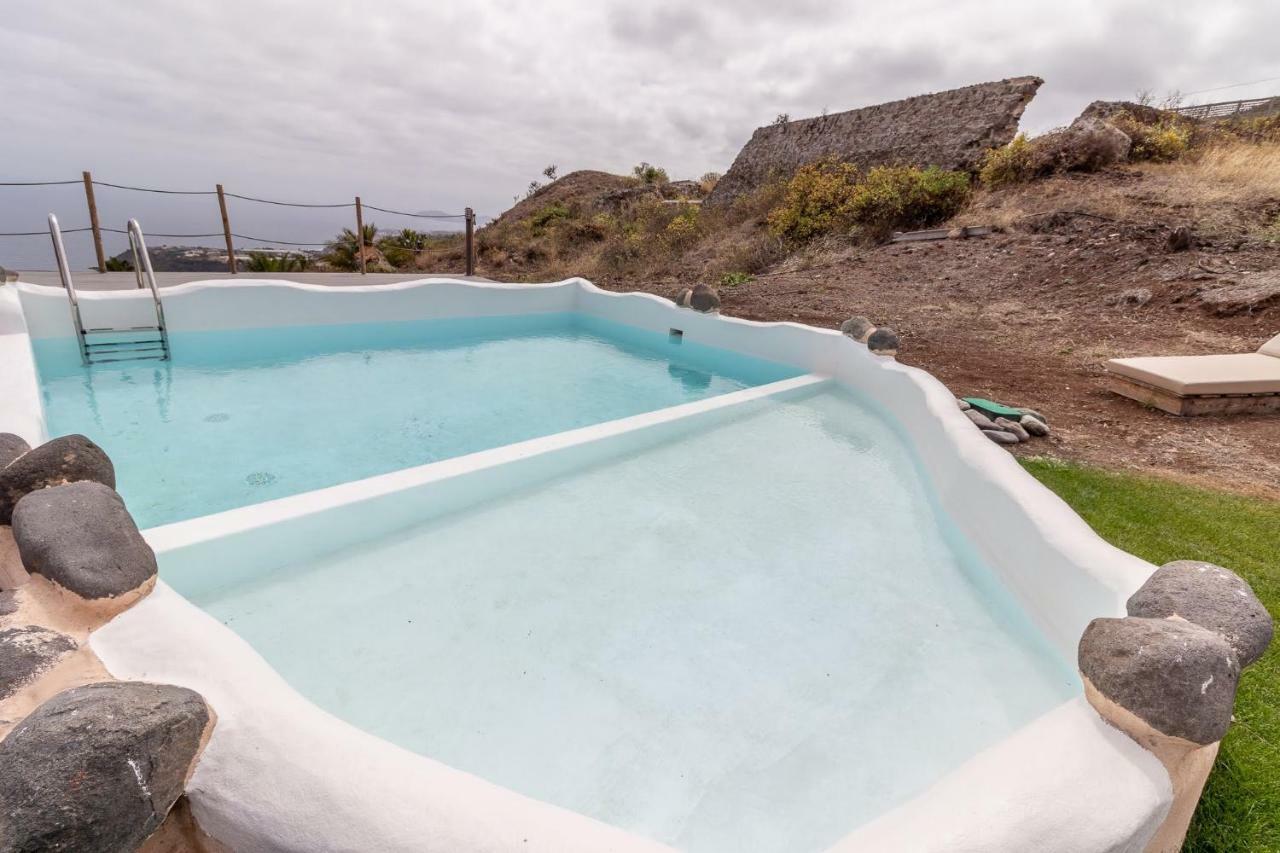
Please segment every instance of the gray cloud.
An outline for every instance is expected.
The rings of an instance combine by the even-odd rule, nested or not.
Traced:
[[[1272,42],[1280,23],[1280,7],[1236,0],[1191,10],[1155,0],[1084,0],[1064,7],[1010,0],[975,5],[912,0],[889,4],[707,0],[699,3],[551,0],[535,4],[504,0],[428,4],[406,0],[313,3],[302,0],[175,0],[162,4],[103,4],[94,0],[7,0],[0,30],[5,56],[0,82],[5,128],[0,135],[0,179],[75,178],[87,167],[102,179],[147,185],[206,188],[219,181],[245,194],[319,201],[344,200],[358,194],[384,207],[499,212],[546,165],[624,171],[641,159],[661,164],[677,177],[724,169],[754,129],[782,111],[798,118],[1006,76],[1038,73],[1048,81],[1023,121],[1033,131],[1063,124],[1094,98],[1130,97],[1138,89],[1191,90],[1280,75]],[[152,231],[216,231],[216,212],[203,200],[103,193],[104,219],[138,215]],[[0,189],[0,230],[36,230],[55,206],[74,225],[84,214],[74,192],[21,193]],[[237,230],[285,229],[267,236],[321,239],[344,224],[343,214],[282,217],[279,211],[238,205],[233,211]],[[1279,82],[1205,96],[1223,98],[1280,91]],[[13,241],[0,241],[0,263],[15,263]],[[29,252],[48,254],[39,240]]]

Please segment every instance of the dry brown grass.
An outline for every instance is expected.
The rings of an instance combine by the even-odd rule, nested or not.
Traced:
[[[1181,176],[1189,187],[1194,188],[1205,200],[1240,199],[1243,192],[1246,199],[1258,201],[1280,198],[1280,143],[1254,144],[1236,143],[1216,146],[1205,151],[1195,160],[1183,166]]]

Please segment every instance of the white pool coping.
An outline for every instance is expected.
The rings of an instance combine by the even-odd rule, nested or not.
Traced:
[[[811,375],[741,392],[145,531],[167,569],[185,559],[278,560],[269,548],[307,558],[308,531],[357,518],[361,534],[405,526],[421,513],[480,499],[502,485],[494,472],[542,479],[777,395],[805,393],[827,376],[885,408],[919,457],[939,503],[1062,654],[1073,660],[1077,639],[1090,618],[1124,614],[1124,602],[1155,568],[1105,543],[1067,506],[972,426],[942,384],[925,372],[877,356],[833,330],[699,314],[652,295],[609,293],[579,278],[552,284],[520,285],[429,279],[362,289],[245,279],[180,285],[164,290],[166,316],[173,331],[574,311],[652,331],[683,330],[684,339],[789,364]],[[173,682],[202,692],[218,714],[218,724],[189,786],[193,810],[206,830],[237,850],[661,850],[660,845],[562,809],[521,796],[381,741],[323,712],[298,695],[244,641],[161,582],[154,594],[91,636],[91,645],[115,676]],[[854,831],[833,850],[976,850],[1141,851],[1167,812],[1172,794],[1167,774],[1154,756],[1108,726],[1079,696],[977,755],[917,797]],[[0,359],[16,368],[0,372],[0,428],[39,442],[46,435],[29,339],[72,336],[65,296],[57,289],[21,284],[0,288]],[[134,323],[150,307],[143,292],[86,292],[81,307],[95,322]]]

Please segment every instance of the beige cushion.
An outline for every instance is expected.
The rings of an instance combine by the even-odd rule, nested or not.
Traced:
[[[1280,393],[1280,358],[1258,353],[1237,354],[1124,358],[1107,361],[1107,369],[1113,373],[1183,396],[1214,394]]]
[[[1280,334],[1261,346],[1258,352],[1269,356],[1280,357]]]

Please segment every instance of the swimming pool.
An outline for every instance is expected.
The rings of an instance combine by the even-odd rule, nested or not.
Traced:
[[[64,415],[81,420],[115,457],[129,504],[152,500],[153,524],[185,499],[129,477],[165,439],[194,491],[202,474],[214,482],[199,507],[230,507],[146,529],[161,570],[153,592],[89,636],[89,646],[113,676],[189,686],[206,698],[218,721],[185,790],[200,827],[233,850],[619,851],[780,849],[978,851],[1142,849],[1170,811],[1170,777],[1156,756],[1104,721],[1085,698],[1070,663],[1086,623],[1116,613],[1153,568],[1101,542],[1079,518],[975,430],[940,383],[831,330],[698,314],[651,295],[606,293],[579,279],[541,286],[424,281],[370,288],[330,288],[247,280],[186,285],[164,292],[177,360],[171,365],[85,371],[75,365],[65,297],[45,287],[0,291],[0,353],[21,369],[0,377],[0,426],[42,439]],[[145,293],[84,293],[83,310],[118,326],[151,310]],[[308,448],[291,467],[267,467],[293,454],[292,429]],[[224,430],[244,423],[260,429],[252,446]]]
[[[90,434],[116,462],[119,490],[141,527],[165,524],[669,406],[797,375],[797,369],[579,314],[553,313],[537,315],[173,333],[173,361],[125,361],[83,367],[74,341],[54,338],[34,342],[49,432]]]

